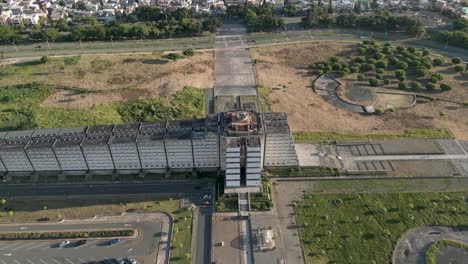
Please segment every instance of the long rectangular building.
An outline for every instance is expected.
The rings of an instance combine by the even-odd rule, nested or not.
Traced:
[[[91,126],[4,132],[0,132],[0,173],[23,174],[51,172],[83,174],[87,173],[140,172],[150,172],[163,173],[169,171],[226,171],[226,187],[254,186],[261,185],[260,172],[264,166],[272,167],[297,166],[297,159],[285,113],[266,113],[262,114],[251,111],[232,111],[209,116],[205,118],[189,120],[180,120]]]

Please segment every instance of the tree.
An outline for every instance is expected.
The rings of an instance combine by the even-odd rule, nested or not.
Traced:
[[[358,74],[357,77],[358,80],[361,81],[365,78],[364,77],[362,74]]]
[[[406,74],[404,70],[396,70],[395,73],[395,77],[399,78],[404,76],[405,78],[406,76]]]
[[[60,37],[60,34],[57,29],[53,28],[49,28],[43,31],[42,32],[42,38],[43,40],[52,41],[52,42],[56,40]]]
[[[194,53],[193,49],[189,48],[190,49],[184,49],[183,51],[183,55],[186,56],[193,56],[194,54]]]
[[[222,22],[217,18],[208,18],[203,21],[202,26],[203,30],[204,30],[208,31],[212,33],[216,33],[219,27],[221,26]]]
[[[435,84],[431,82],[427,82],[425,86],[427,90],[431,91],[435,89]]]
[[[398,86],[398,88],[402,90],[407,89],[407,86],[405,82],[400,82]]]
[[[0,205],[4,205],[7,201],[7,200],[3,198],[1,199],[0,200]]]
[[[446,84],[440,84],[440,89],[443,91],[448,91],[452,90],[452,87],[450,85]]]
[[[78,1],[77,3],[76,1],[75,7],[76,9],[81,10],[86,10],[86,5],[84,1]]]
[[[399,61],[396,65],[397,70],[398,69],[400,69],[404,70],[408,68],[408,64],[407,63],[403,61]]]
[[[10,209],[7,213],[8,216],[13,216],[14,214],[15,213],[11,210]]]
[[[49,57],[44,55],[44,56],[41,57],[40,60],[41,63],[47,63],[49,61]]]
[[[436,58],[433,60],[433,64],[436,66],[440,66],[444,64],[444,60],[441,58]]]
[[[374,78],[370,78],[369,81],[370,86],[375,87],[378,85],[378,80]]]
[[[428,70],[424,67],[418,67],[415,72],[418,77],[422,77],[427,75],[428,74]]]
[[[453,58],[452,57],[451,61],[453,64],[457,64],[461,63],[461,59],[457,57]]]
[[[12,42],[18,38],[18,35],[16,31],[13,27],[6,25],[0,25],[0,42],[4,43],[8,43]]]
[[[187,252],[186,254],[185,252],[185,258],[188,262],[191,258],[191,254]]]
[[[416,81],[415,81],[411,83],[411,87],[412,89],[417,91],[422,89],[422,87],[421,83],[420,83]]]
[[[461,72],[465,71],[465,67],[462,65],[456,65],[454,68],[455,72]]]

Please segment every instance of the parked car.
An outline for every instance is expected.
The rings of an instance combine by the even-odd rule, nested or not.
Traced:
[[[68,240],[64,241],[63,241],[58,244],[58,247],[62,248],[70,244],[71,242]]]
[[[78,247],[87,243],[87,240],[79,240],[74,244]]]
[[[128,257],[125,259],[126,263],[131,264],[138,264],[138,262],[134,259],[132,257]]]
[[[118,239],[113,239],[108,241],[108,245],[112,245],[116,244],[120,242],[120,239],[116,238]]]
[[[203,193],[205,194],[201,194],[201,198],[204,199],[211,199],[211,193]]]

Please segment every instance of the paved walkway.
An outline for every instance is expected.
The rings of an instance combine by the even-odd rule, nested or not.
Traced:
[[[347,157],[347,159],[351,159],[355,161],[370,161],[391,160],[445,160],[464,159],[468,159],[468,155],[382,155],[380,156],[365,156],[351,157]]]
[[[428,227],[423,227],[411,229],[402,235],[402,236],[399,240],[393,253],[393,264],[425,264],[424,255],[429,246],[434,242],[440,240],[452,240],[464,243],[468,243],[468,230],[461,231],[450,227],[436,226],[432,226]]]
[[[247,32],[244,26],[240,24],[229,24],[225,23],[216,37],[215,44],[215,85],[214,96],[232,96],[251,95],[256,96],[256,85],[252,61],[250,56],[250,52],[246,43]]]

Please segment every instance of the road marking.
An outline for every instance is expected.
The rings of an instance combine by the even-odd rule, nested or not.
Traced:
[[[65,260],[72,264],[73,264],[75,263],[71,261],[67,258],[64,258]]]
[[[0,261],[2,264],[7,264],[7,263],[1,260]]]
[[[12,244],[11,244],[5,247],[1,248],[0,249],[1,250],[5,249],[20,243],[21,242],[17,242]]]
[[[30,250],[44,245],[49,243],[50,242],[45,242],[43,243],[42,243],[33,247],[26,249],[24,250]]]
[[[16,260],[14,260],[15,263],[20,264],[22,264]]]
[[[49,264],[40,258],[39,259],[40,261],[45,264]]]
[[[94,243],[98,242],[100,240],[92,240],[92,241],[86,244],[79,247],[75,247],[74,250],[77,250],[83,248],[87,246],[89,246]],[[92,248],[96,247],[95,245],[94,247],[90,247]]]
[[[30,264],[34,264],[34,262],[33,262],[28,259],[26,259]]]
[[[88,263],[84,260],[80,258],[77,259],[82,263],[80,264],[85,264]]]
[[[37,242],[30,242],[32,243],[27,243],[15,248],[11,249],[12,250],[16,250],[22,248],[26,246],[31,246],[29,245],[34,244]]]
[[[53,258],[52,259],[52,260],[59,264],[63,264],[62,263]]]

